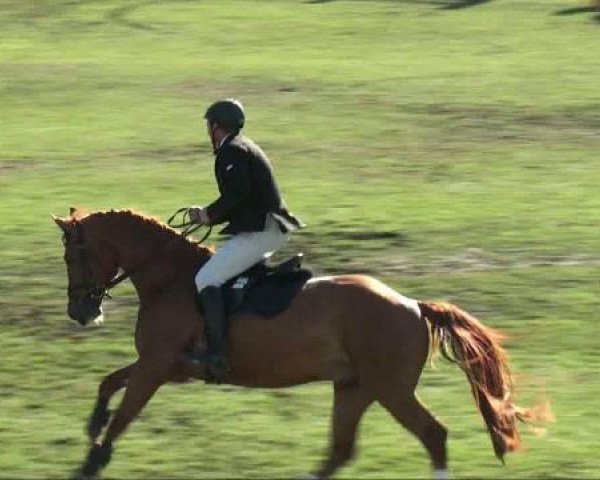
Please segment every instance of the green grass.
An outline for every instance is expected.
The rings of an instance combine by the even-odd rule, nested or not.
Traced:
[[[418,392],[450,429],[450,467],[455,476],[481,478],[590,478],[599,476],[600,401],[599,318],[600,217],[598,15],[571,1],[493,0],[469,8],[443,9],[460,3],[437,1],[73,1],[0,1],[0,331],[2,354],[0,382],[0,478],[65,477],[83,458],[86,446],[83,430],[101,377],[135,358],[132,339],[137,302],[131,286],[122,286],[107,307],[107,326],[84,331],[66,320],[66,279],[59,233],[49,214],[65,215],[72,204],[94,209],[132,207],[164,219],[179,206],[208,203],[216,196],[210,150],[201,116],[206,105],[219,96],[241,97],[248,110],[248,134],[264,147],[272,159],[289,205],[310,227],[296,236],[288,250],[305,250],[309,265],[318,273],[369,272],[411,297],[449,299],[512,335],[506,344],[521,379],[520,397],[531,404],[540,390],[551,400],[557,420],[540,439],[525,429],[526,450],[498,466],[461,372],[443,363],[425,372]],[[312,385],[275,392],[195,385],[164,387],[120,442],[106,475],[116,478],[294,477],[315,467],[326,448],[331,394],[329,385]],[[429,476],[428,460],[420,444],[376,407],[363,419],[358,460],[339,474],[344,478],[412,478]],[[580,6],[581,14],[555,15]]]

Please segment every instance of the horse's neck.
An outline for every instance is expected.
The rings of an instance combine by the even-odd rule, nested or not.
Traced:
[[[107,214],[105,218],[98,220],[98,230],[103,242],[117,253],[119,266],[131,276],[131,280],[140,295],[147,289],[154,287],[162,282],[172,274],[172,270],[177,267],[174,263],[192,264],[196,261],[201,264],[203,260],[200,254],[196,254],[175,235],[163,230],[160,225],[146,222],[140,218],[117,213],[115,214]],[[185,258],[192,257],[186,262],[178,262],[178,254]],[[180,242],[181,249],[176,248],[176,242]],[[169,255],[164,254],[165,250],[169,251]]]
[[[127,271],[133,270],[142,262],[151,255],[152,249],[155,249],[159,241],[156,236],[149,233],[148,228],[144,228],[138,220],[133,217],[129,218],[122,215],[114,214],[112,215],[108,214],[102,221],[102,235],[104,243],[108,245],[116,252],[119,259],[119,266]]]

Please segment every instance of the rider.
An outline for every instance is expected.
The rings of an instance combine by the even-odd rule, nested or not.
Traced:
[[[221,233],[231,236],[196,274],[195,281],[198,296],[199,306],[204,314],[208,347],[206,351],[201,351],[199,344],[189,359],[194,362],[203,362],[215,381],[225,381],[228,367],[224,352],[226,325],[226,316],[221,288],[223,284],[281,248],[288,240],[291,232],[303,226],[300,221],[289,212],[277,186],[272,166],[264,152],[254,143],[239,132],[244,128],[245,116],[242,104],[236,98],[215,101],[207,110],[204,116],[216,159],[214,169],[220,195],[218,199],[206,207],[195,206],[190,208],[189,214],[192,221],[204,225],[212,225],[229,222]]]

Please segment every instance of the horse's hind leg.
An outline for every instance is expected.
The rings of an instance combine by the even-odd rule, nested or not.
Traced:
[[[110,412],[108,409],[108,404],[112,396],[118,391],[126,386],[128,382],[131,369],[136,364],[134,363],[115,371],[104,378],[99,387],[96,403],[93,411],[88,422],[87,433],[92,443],[96,442],[101,433],[103,428],[107,425],[110,418]]]
[[[359,421],[366,410],[374,400],[372,394],[368,394],[358,385],[334,385],[334,400],[332,421],[331,442],[328,459],[324,463],[315,478],[324,479],[330,478],[339,468],[352,459],[355,453],[355,442]]]
[[[408,430],[418,437],[429,453],[433,466],[436,479],[443,479],[448,478],[446,444],[447,430],[429,411],[414,394],[409,396],[397,398],[392,398],[389,396],[379,399],[381,404]]]

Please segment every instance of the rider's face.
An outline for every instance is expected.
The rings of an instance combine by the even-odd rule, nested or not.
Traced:
[[[214,134],[216,129],[216,125],[215,124],[211,124],[210,121],[207,120],[206,124],[208,136],[210,140],[213,147],[214,148],[216,148],[215,143],[215,138]]]
[[[208,135],[215,150],[220,144],[223,139],[227,134],[217,123],[211,123],[207,120],[207,129]]]

